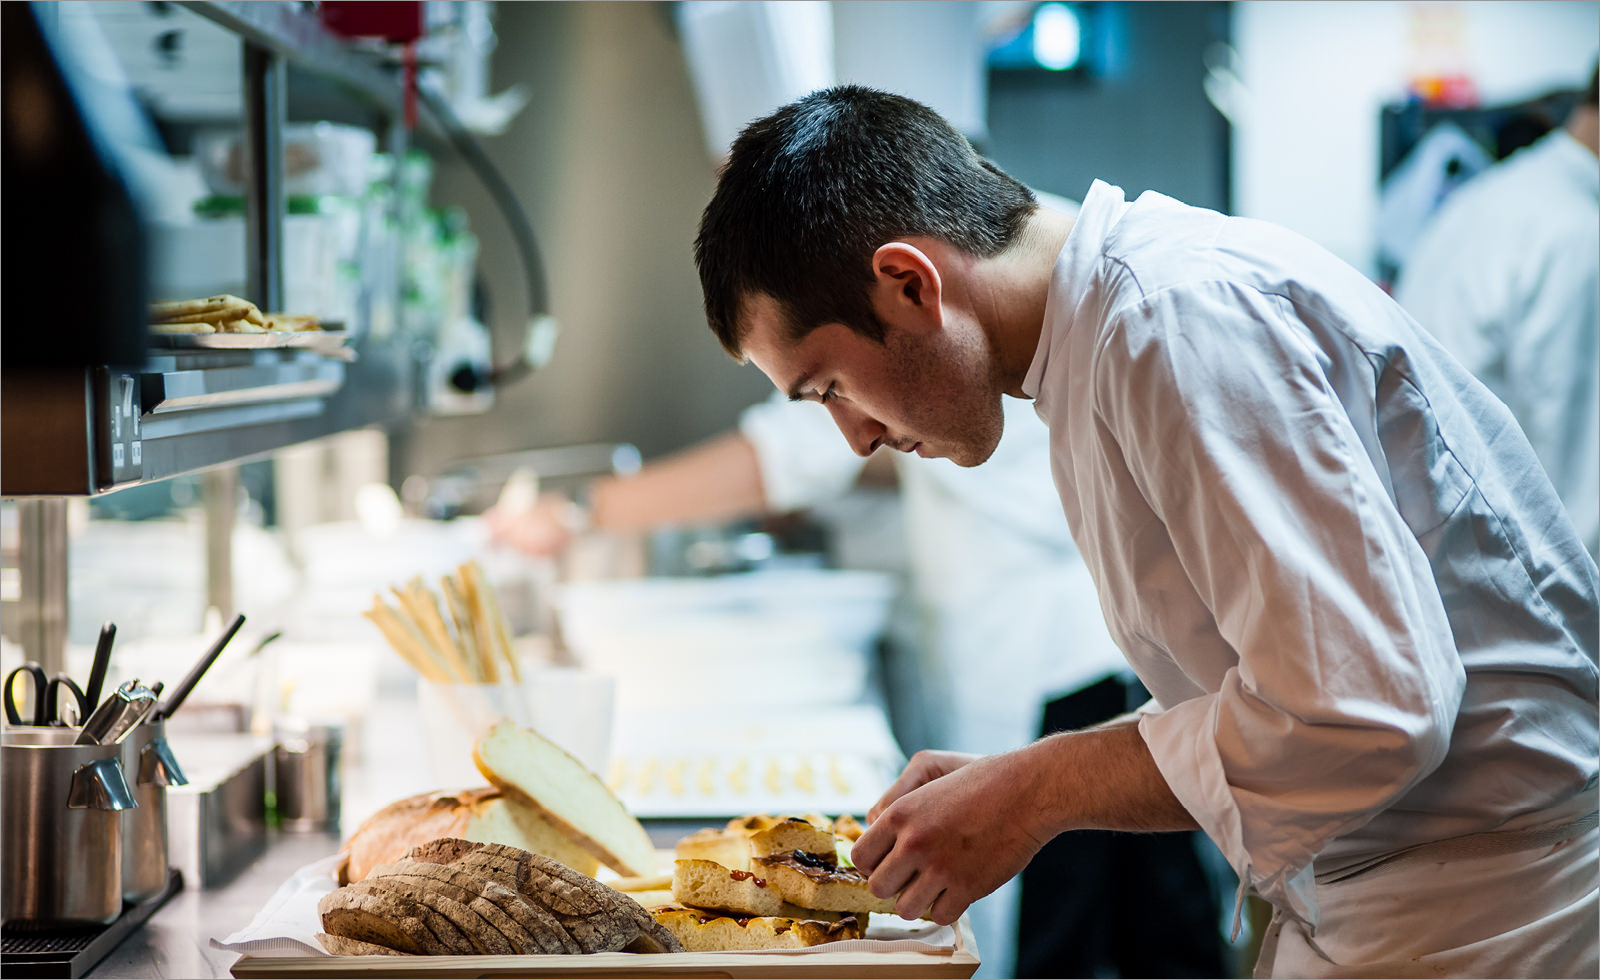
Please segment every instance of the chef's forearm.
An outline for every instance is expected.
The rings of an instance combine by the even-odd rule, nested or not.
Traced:
[[[1119,724],[1121,717],[1104,727],[1050,736],[1018,751],[1028,759],[1028,768],[1039,774],[1038,796],[1049,835],[1077,829],[1099,829],[1133,831],[1173,831],[1197,829],[1198,824],[1168,787],[1135,724]]]
[[[599,480],[592,487],[590,522],[594,528],[614,532],[649,532],[664,525],[729,520],[757,515],[766,509],[758,458],[752,445],[743,435],[730,432],[643,467],[638,473]]]

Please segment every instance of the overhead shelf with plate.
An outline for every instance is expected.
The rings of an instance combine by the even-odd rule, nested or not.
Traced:
[[[35,364],[20,356],[5,365],[0,491],[7,497],[94,495],[256,457],[280,448],[353,428],[398,421],[417,409],[418,345],[399,330],[377,338],[364,321],[303,332],[149,335],[144,361],[135,368],[94,363]],[[321,78],[376,120],[383,148],[399,157],[407,146],[400,72],[327,32],[314,13],[295,3],[193,3],[181,7],[234,34],[242,45],[245,178],[245,293],[263,310],[283,310],[284,189],[283,146],[288,68]]]

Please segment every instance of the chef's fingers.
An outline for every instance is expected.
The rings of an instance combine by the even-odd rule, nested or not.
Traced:
[[[850,861],[861,872],[870,877],[878,863],[893,846],[894,834],[892,828],[879,823],[873,823],[852,845],[850,851]]]
[[[867,813],[868,823],[876,821],[885,809],[902,796],[964,764],[955,753],[937,753],[924,750],[913,755],[899,776]]]
[[[928,912],[928,918],[940,925],[950,925],[955,922],[966,909],[970,903],[956,897],[951,889],[946,889],[931,905]]]
[[[885,899],[900,893],[908,886],[918,873],[917,863],[903,852],[891,851],[868,875],[868,890],[876,897]]]
[[[901,891],[895,905],[895,914],[906,920],[917,920],[928,914],[929,910],[945,892],[930,874],[919,874],[913,878],[912,882]]]

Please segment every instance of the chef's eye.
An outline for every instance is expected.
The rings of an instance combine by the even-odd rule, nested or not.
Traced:
[[[836,383],[830,383],[826,389],[819,395],[819,400],[822,404],[826,404],[831,400],[836,397]]]

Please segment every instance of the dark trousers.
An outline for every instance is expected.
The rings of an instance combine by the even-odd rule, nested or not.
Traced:
[[[1125,977],[1231,977],[1229,950],[1222,936],[1216,887],[1196,846],[1212,846],[1196,832],[1140,834],[1102,831],[1077,831],[1061,834],[1045,846],[1022,873],[1016,976],[1070,978]],[[1087,727],[1137,707],[1149,697],[1137,680],[1111,678],[1046,704],[1040,735]]]

